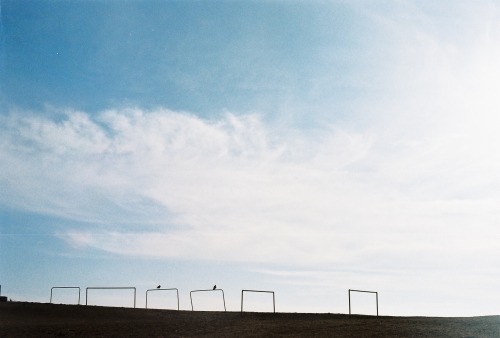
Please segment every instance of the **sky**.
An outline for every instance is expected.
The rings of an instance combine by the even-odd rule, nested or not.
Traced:
[[[468,316],[499,314],[500,252],[500,153],[497,148],[500,143],[500,2],[496,1],[131,1],[44,1],[0,0],[0,282],[2,294],[15,300],[49,302],[51,286],[79,286],[85,303],[85,287],[136,286],[138,307],[144,307],[147,288],[179,288],[180,310],[191,310],[190,290],[223,288],[228,311],[240,311],[241,289],[275,291],[276,311],[348,313],[348,289],[378,291],[381,315]],[[131,290],[89,290],[88,303],[133,307]],[[373,294],[353,294],[353,313],[376,314]],[[196,309],[222,310],[219,292],[196,293]],[[271,294],[247,294],[248,310],[272,311]],[[149,305],[175,309],[174,292],[150,293]],[[56,289],[54,302],[76,302],[77,290]]]

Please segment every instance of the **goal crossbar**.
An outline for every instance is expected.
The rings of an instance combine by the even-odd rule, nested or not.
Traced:
[[[349,308],[349,315],[351,315],[351,292],[368,293],[370,293],[375,294],[376,298],[376,308],[377,316],[379,316],[378,301],[378,292],[374,291],[360,290],[350,289],[348,290]]]
[[[148,289],[146,292],[146,302],[145,307],[148,308],[148,293],[151,291],[171,291],[175,290],[177,294],[177,299],[178,311],[179,309],[179,292],[177,288],[163,288],[165,289],[160,288],[156,288],[154,289]]]
[[[244,296],[243,298],[244,292],[267,293],[272,293],[273,299],[273,311],[275,314],[275,293],[274,291],[256,290],[242,290],[241,299],[241,312],[243,312],[243,302]]]
[[[194,310],[192,297],[192,293],[199,292],[206,292],[217,291],[221,291],[222,293],[224,307],[224,311],[228,311],[226,309],[225,298],[223,289],[207,289],[203,290],[196,290],[190,291],[190,297],[192,309],[193,312]]]

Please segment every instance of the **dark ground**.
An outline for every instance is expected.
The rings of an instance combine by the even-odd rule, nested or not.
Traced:
[[[470,337],[500,337],[500,316],[456,318],[423,317],[351,316],[339,314],[262,313],[217,312],[200,312],[121,308],[74,305],[62,305],[16,302],[0,302],[0,337],[54,337],[75,336],[98,337]]]

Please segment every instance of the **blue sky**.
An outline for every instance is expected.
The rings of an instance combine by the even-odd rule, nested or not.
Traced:
[[[145,290],[159,285],[180,288],[181,309],[190,309],[189,291],[217,285],[225,290],[228,310],[239,310],[241,289],[275,290],[277,311],[347,313],[347,289],[379,290],[381,315],[471,315],[498,314],[499,250],[499,143],[500,27],[499,4],[494,1],[447,1],[436,3],[416,1],[28,1],[1,1],[0,150],[0,282],[3,294],[17,300],[48,301],[51,286],[137,286],[139,306],[144,306]],[[108,304],[130,306],[130,293],[105,295],[94,298]],[[357,312],[374,313],[372,298],[356,295]],[[208,297],[200,301],[208,309],[218,309],[221,299]],[[256,297],[252,309],[269,310],[269,299]]]

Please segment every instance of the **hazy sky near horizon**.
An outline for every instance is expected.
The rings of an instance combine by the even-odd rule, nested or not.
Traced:
[[[278,311],[311,312],[347,312],[347,288],[381,291],[381,314],[464,315],[498,314],[500,271],[500,175],[500,113],[500,3],[496,1],[88,1],[0,1],[0,282],[2,293],[17,299],[47,301],[50,287],[58,285],[95,286],[137,286],[141,291],[158,285],[181,288],[181,308],[190,309],[187,292],[217,284],[225,290],[230,310],[239,310],[240,289],[276,290]]]

